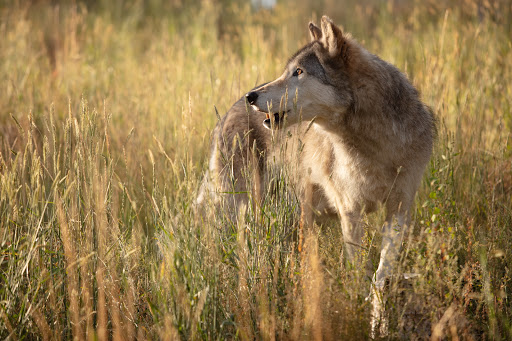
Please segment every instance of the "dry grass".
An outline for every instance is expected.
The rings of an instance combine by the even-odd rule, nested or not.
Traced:
[[[390,280],[387,300],[391,339],[511,339],[512,187],[511,135],[512,61],[512,7],[507,1],[481,2],[397,2],[381,6],[370,0],[356,6],[351,0],[342,6],[334,1],[297,6],[283,1],[272,11],[254,11],[244,2],[211,0],[186,2],[88,1],[81,3],[34,1],[30,3],[12,1],[0,6],[0,78],[3,84],[0,101],[0,337],[12,339],[261,339],[366,339],[369,335],[368,283],[362,264],[344,264],[341,247],[342,237],[336,222],[308,232],[305,253],[296,252],[297,204],[286,190],[285,176],[276,175],[279,191],[256,211],[251,209],[237,217],[212,209],[198,217],[192,207],[207,157],[209,134],[216,121],[214,105],[223,113],[248,89],[279,74],[290,54],[307,41],[307,21],[326,12],[369,49],[404,70],[439,117],[439,140],[417,200],[413,230],[404,248],[397,273],[417,272],[422,275],[408,282]],[[374,260],[381,215],[367,217],[367,256]]]

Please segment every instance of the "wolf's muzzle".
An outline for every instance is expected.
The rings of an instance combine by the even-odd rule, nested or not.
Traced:
[[[256,102],[258,98],[258,93],[253,91],[250,92],[246,94],[246,98],[248,102],[250,105],[254,105]]]

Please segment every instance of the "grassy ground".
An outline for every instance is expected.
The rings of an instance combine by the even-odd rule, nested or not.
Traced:
[[[214,106],[223,114],[250,87],[279,75],[291,53],[308,41],[307,22],[327,13],[369,49],[407,73],[439,118],[439,139],[417,198],[413,232],[404,248],[398,271],[421,273],[420,277],[406,284],[391,280],[388,301],[391,339],[512,339],[512,144],[510,140],[512,128],[512,8],[508,2],[396,2],[395,6],[368,0],[356,6],[354,1],[297,4],[283,0],[273,11],[254,11],[245,1],[88,1],[81,3],[34,1],[30,3],[10,1],[0,6],[0,269],[0,339],[115,339],[363,339],[369,337],[369,304],[364,300],[369,287],[359,263],[349,267],[342,261],[341,236],[336,223],[314,229],[306,238],[306,251],[298,255],[294,235],[299,210],[295,202],[278,195],[264,204],[262,214],[257,220],[251,212],[234,222],[212,210],[206,220],[195,215],[192,206],[207,159],[209,133],[217,121]],[[369,257],[374,258],[382,215],[367,217]]]

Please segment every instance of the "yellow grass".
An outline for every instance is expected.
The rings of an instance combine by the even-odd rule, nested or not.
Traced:
[[[297,253],[296,233],[299,209],[295,199],[286,190],[286,178],[277,175],[279,192],[263,204],[259,216],[250,208],[236,220],[212,207],[201,218],[191,209],[206,165],[210,133],[216,123],[215,106],[221,114],[254,85],[278,77],[291,53],[308,41],[307,23],[326,13],[368,49],[405,71],[439,118],[439,138],[417,200],[413,229],[403,250],[397,273],[419,272],[421,276],[406,283],[392,278],[387,295],[391,339],[512,339],[512,272],[512,170],[510,133],[512,129],[512,9],[509,1],[459,1],[396,2],[365,1],[281,2],[272,10],[255,10],[245,1],[87,1],[83,2],[13,1],[0,5],[0,271],[0,338],[5,339],[220,339],[368,339],[370,304],[365,300],[369,286],[362,263],[348,264],[342,259],[342,235],[335,221],[307,232],[305,253]],[[366,217],[368,254],[363,255],[375,261],[382,214]]]

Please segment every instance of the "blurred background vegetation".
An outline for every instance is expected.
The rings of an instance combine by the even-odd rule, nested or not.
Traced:
[[[390,339],[512,339],[512,252],[512,170],[510,133],[512,129],[512,2],[505,0],[348,1],[278,1],[273,8],[260,8],[242,0],[6,1],[0,4],[0,328],[1,339],[180,339],[368,339],[369,307],[364,301],[369,285],[359,267],[349,268],[341,260],[340,233],[335,224],[311,232],[306,253],[297,256],[291,235],[296,226],[296,203],[271,201],[264,208],[265,216],[257,220],[250,214],[234,222],[213,210],[208,220],[200,220],[191,207],[206,165],[210,133],[217,120],[215,108],[222,114],[251,87],[279,76],[289,56],[309,40],[307,24],[327,14],[372,52],[404,71],[439,118],[439,136],[434,155],[417,200],[414,229],[401,261],[400,271],[422,273],[407,291],[393,285],[389,295]],[[373,250],[375,231],[383,217],[369,217],[368,247]]]

